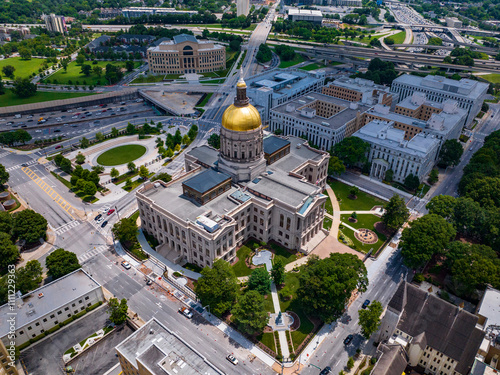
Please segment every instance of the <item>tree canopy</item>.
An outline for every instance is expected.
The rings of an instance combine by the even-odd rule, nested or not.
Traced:
[[[345,172],[345,167],[343,162],[336,156],[331,156],[329,160],[328,169],[328,174],[331,175],[336,175],[338,176]]]
[[[265,294],[270,291],[271,283],[270,277],[268,272],[265,267],[261,267],[253,270],[249,277],[248,282],[248,288],[251,290],[255,290],[264,295]]]
[[[43,272],[42,266],[38,260],[32,260],[27,262],[25,266],[21,267],[16,270],[16,290],[20,290],[22,294],[24,294],[37,288],[42,281],[43,280],[42,276]]]
[[[284,283],[285,279],[285,266],[283,260],[279,257],[277,257],[274,261],[274,263],[271,272],[271,276],[276,286],[278,286]]]
[[[371,335],[377,331],[380,325],[380,317],[383,311],[383,305],[378,301],[374,301],[365,309],[359,309],[359,324],[361,327],[361,332],[363,336],[367,339],[369,339]]]
[[[136,240],[137,233],[138,227],[136,221],[130,218],[124,218],[119,221],[113,225],[112,231],[115,238],[121,241],[132,242]]]
[[[15,264],[20,255],[18,248],[12,243],[10,236],[6,233],[0,232],[0,269],[2,270],[6,269],[10,265]]]
[[[115,325],[119,325],[125,323],[127,316],[128,307],[127,300],[123,297],[119,302],[117,298],[111,298],[108,302],[108,311],[110,321],[114,323]]]
[[[72,272],[80,267],[79,262],[75,253],[59,248],[51,253],[49,256],[47,256],[45,264],[48,270],[47,273],[54,280]]]
[[[417,268],[423,265],[431,259],[434,254],[442,253],[456,233],[455,229],[443,217],[433,214],[428,214],[411,222],[409,228],[405,228],[402,234],[400,245],[405,264],[412,268]]]
[[[237,302],[233,308],[232,311],[235,321],[240,330],[251,335],[261,333],[269,321],[268,314],[264,306],[264,296],[255,290],[248,290],[246,293],[239,297]]]
[[[457,140],[453,139],[447,139],[443,144],[440,151],[439,156],[439,160],[438,164],[442,167],[454,166],[459,163],[463,153],[463,148],[461,144]]]
[[[17,77],[14,81],[12,92],[16,95],[21,98],[27,98],[36,95],[37,90],[37,86],[31,82],[28,78],[23,78]]]
[[[369,151],[370,147],[369,143],[366,142],[357,137],[352,136],[343,139],[342,141],[334,145],[332,149],[332,156],[338,157],[345,165],[349,166],[353,166],[358,163],[363,163],[367,160],[366,157],[366,153]]]
[[[351,296],[352,292],[356,289],[360,292],[365,292],[368,284],[367,272],[363,262],[356,256],[352,254],[348,254],[332,253],[328,258],[320,259],[316,256],[310,257],[306,265],[301,268],[299,279],[300,286],[297,292],[303,306],[307,313],[319,317],[326,323],[331,323],[342,314],[346,304]]]
[[[212,313],[219,316],[230,310],[238,294],[239,289],[237,279],[232,269],[228,263],[222,259],[218,259],[213,264],[213,268],[205,267],[201,272],[201,276],[195,286],[195,291],[204,306],[209,305]]]
[[[7,172],[5,166],[1,164],[0,165],[0,185],[1,185],[5,184],[8,180],[10,176],[9,172]]]
[[[14,236],[29,243],[33,243],[37,241],[41,238],[45,238],[46,234],[47,226],[47,220],[43,216],[32,210],[28,209],[19,212],[14,215],[13,228]]]
[[[382,220],[388,229],[394,231],[398,229],[408,220],[409,216],[409,211],[404,200],[398,194],[394,194],[389,201],[384,207],[385,211],[382,217]]]

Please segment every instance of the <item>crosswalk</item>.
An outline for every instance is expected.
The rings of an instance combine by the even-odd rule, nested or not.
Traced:
[[[0,153],[0,158],[2,158],[10,154],[10,152],[5,151]]]
[[[15,166],[7,168],[6,171],[9,172],[20,168],[23,167],[23,165],[21,164]],[[24,166],[30,166],[36,164],[37,162],[36,160],[32,160],[26,163],[22,163],[25,164]]]
[[[99,254],[104,252],[108,247],[107,245],[98,245],[100,246],[95,246],[88,250],[84,253],[78,256],[77,257],[80,263],[82,263]]]
[[[71,229],[79,225],[80,223],[79,221],[75,220],[61,226],[55,230],[55,232],[57,235],[61,235]]]

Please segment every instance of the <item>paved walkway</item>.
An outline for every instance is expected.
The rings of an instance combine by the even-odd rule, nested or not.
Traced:
[[[340,222],[343,223],[341,224],[348,228],[352,230],[353,232],[358,233],[358,229],[352,227],[344,222]]]

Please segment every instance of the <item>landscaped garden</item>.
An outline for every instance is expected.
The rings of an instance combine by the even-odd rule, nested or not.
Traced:
[[[366,253],[371,249],[373,249],[373,253],[376,253],[379,248],[384,244],[387,239],[386,235],[378,231],[375,227],[375,223],[381,222],[381,218],[375,215],[369,214],[357,214],[356,218],[356,222],[350,221],[349,219],[352,215],[341,215],[341,221],[349,226],[353,228],[358,229],[364,228],[372,231],[376,234],[378,238],[375,243],[365,243],[357,239],[355,235],[353,230],[344,225],[344,228],[342,228],[342,233],[349,238],[350,241],[345,241],[349,243],[352,242],[356,250]]]
[[[97,159],[97,163],[104,166],[113,166],[125,164],[129,162],[133,161],[139,158],[145,154],[147,150],[145,146],[132,144],[130,145],[125,145],[116,147],[109,150],[101,154]]]
[[[333,180],[329,179],[328,183],[334,192],[339,202],[340,207],[341,211],[366,211],[370,210],[375,206],[382,206],[386,203],[384,201],[369,194],[365,193],[359,190],[356,195],[356,199],[352,199],[350,191],[352,187],[341,182],[337,180]],[[333,213],[328,210],[328,205],[326,210],[331,214]]]
[[[13,57],[1,60],[0,61],[0,72],[2,68],[9,65],[15,67],[14,77],[18,77],[25,78],[30,77],[34,73],[38,73],[40,68],[44,65],[45,59],[33,58],[29,60],[25,60],[18,57]],[[2,77],[3,75],[5,80],[9,78],[5,77],[2,72]]]

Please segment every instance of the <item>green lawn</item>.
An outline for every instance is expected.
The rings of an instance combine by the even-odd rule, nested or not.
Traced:
[[[213,94],[214,93],[207,93],[207,95],[205,97],[198,106],[200,107],[204,107],[208,102]]]
[[[85,85],[97,85],[99,81],[101,85],[107,85],[108,83],[104,75],[106,66],[110,64],[124,68],[125,68],[125,61],[116,62],[118,61],[98,61],[98,64],[94,64],[90,61],[86,61],[85,64],[90,65],[92,69],[96,66],[103,68],[103,73],[100,77],[92,73],[87,77],[80,73],[81,69],[81,65],[77,65],[75,60],[68,65],[66,72],[62,69],[57,72],[44,81],[52,83],[56,80],[58,84],[62,84],[66,85],[69,84],[74,85],[78,81],[79,85],[83,85],[85,80]],[[134,62],[136,68],[142,64],[139,62]]]
[[[6,90],[6,93],[0,97],[0,107],[4,107],[11,106],[28,104],[33,103],[43,102],[62,99],[66,99],[85,96],[94,95],[90,93],[77,93],[55,92],[47,92],[37,91],[36,95],[26,98],[20,98],[15,95],[11,90]]]
[[[300,327],[295,331],[291,332],[292,341],[293,341],[294,348],[299,348],[298,347],[307,336],[313,329],[314,325],[307,317],[303,310],[302,306],[300,302],[297,298],[297,291],[299,287],[299,274],[294,272],[287,272],[285,278],[285,286],[290,289],[292,295],[292,299],[288,301],[283,301],[280,297],[280,307],[282,312],[288,311],[292,311],[296,313],[299,317],[301,321]]]
[[[325,67],[325,65],[321,64],[314,63],[298,68],[301,70],[310,71],[318,69]]]
[[[141,145],[125,145],[116,147],[109,150],[100,155],[97,159],[97,163],[104,166],[114,166],[128,163],[139,158],[140,157],[145,154],[147,149]]]
[[[485,75],[481,75],[480,77],[492,83],[500,83],[500,74],[489,74]]]
[[[297,54],[295,54],[295,56],[292,60],[288,61],[281,61],[279,67],[280,68],[287,68],[296,65],[305,61],[306,59],[303,55]]]
[[[38,73],[40,68],[44,63],[45,59],[33,58],[29,60],[23,60],[19,57],[12,57],[6,59],[0,60],[0,72],[3,67],[9,65],[13,66],[15,69],[14,73],[14,77],[29,77],[33,73]],[[1,74],[4,79],[9,79],[2,73]]]
[[[267,245],[267,247],[271,247],[274,251],[275,255],[274,259],[276,260],[279,256],[282,260],[285,265],[294,261],[298,258],[296,252],[292,253],[290,252],[285,248],[273,242],[273,243]]]
[[[327,195],[327,199],[325,203],[325,209],[328,214],[333,215],[333,208],[332,203],[328,194],[325,191],[325,195]]]
[[[258,342],[259,341],[273,351],[276,352],[275,342],[274,339],[274,334],[271,332],[267,332],[269,333],[263,333],[257,337]]]
[[[325,217],[323,223],[323,228],[327,230],[331,230],[330,229],[332,225],[332,220],[330,218],[326,217]]]
[[[132,180],[132,185],[129,187],[127,187],[123,186],[122,189],[128,192],[132,191],[133,190],[138,187],[138,186],[144,182],[144,180],[140,178],[133,181]]]
[[[365,244],[361,242],[356,239],[352,230],[344,226],[342,233],[351,239],[357,250],[366,253],[372,248],[374,255],[377,251],[384,243],[387,239],[385,235],[375,230],[374,225],[377,222],[381,221],[381,218],[377,216],[369,214],[358,214],[356,223],[351,223],[348,219],[351,215],[341,215],[341,221],[352,227],[356,229],[364,228],[372,230],[376,233],[378,237],[378,241],[373,244]]]
[[[403,44],[404,41],[406,36],[406,32],[402,31],[403,32],[400,32],[391,36],[390,38],[394,40],[395,44]]]
[[[248,247],[244,245],[240,247],[240,248],[237,252],[238,262],[232,266],[234,272],[237,277],[248,276],[250,275],[252,270],[248,268],[245,262],[246,258],[249,256],[252,251],[249,247]]]
[[[333,190],[339,202],[341,211],[362,211],[371,210],[375,206],[380,206],[386,203],[382,200],[366,193],[359,191],[357,195],[357,199],[353,200],[348,197],[350,195],[349,191],[351,187],[347,185],[336,180],[329,180],[329,184]]]

